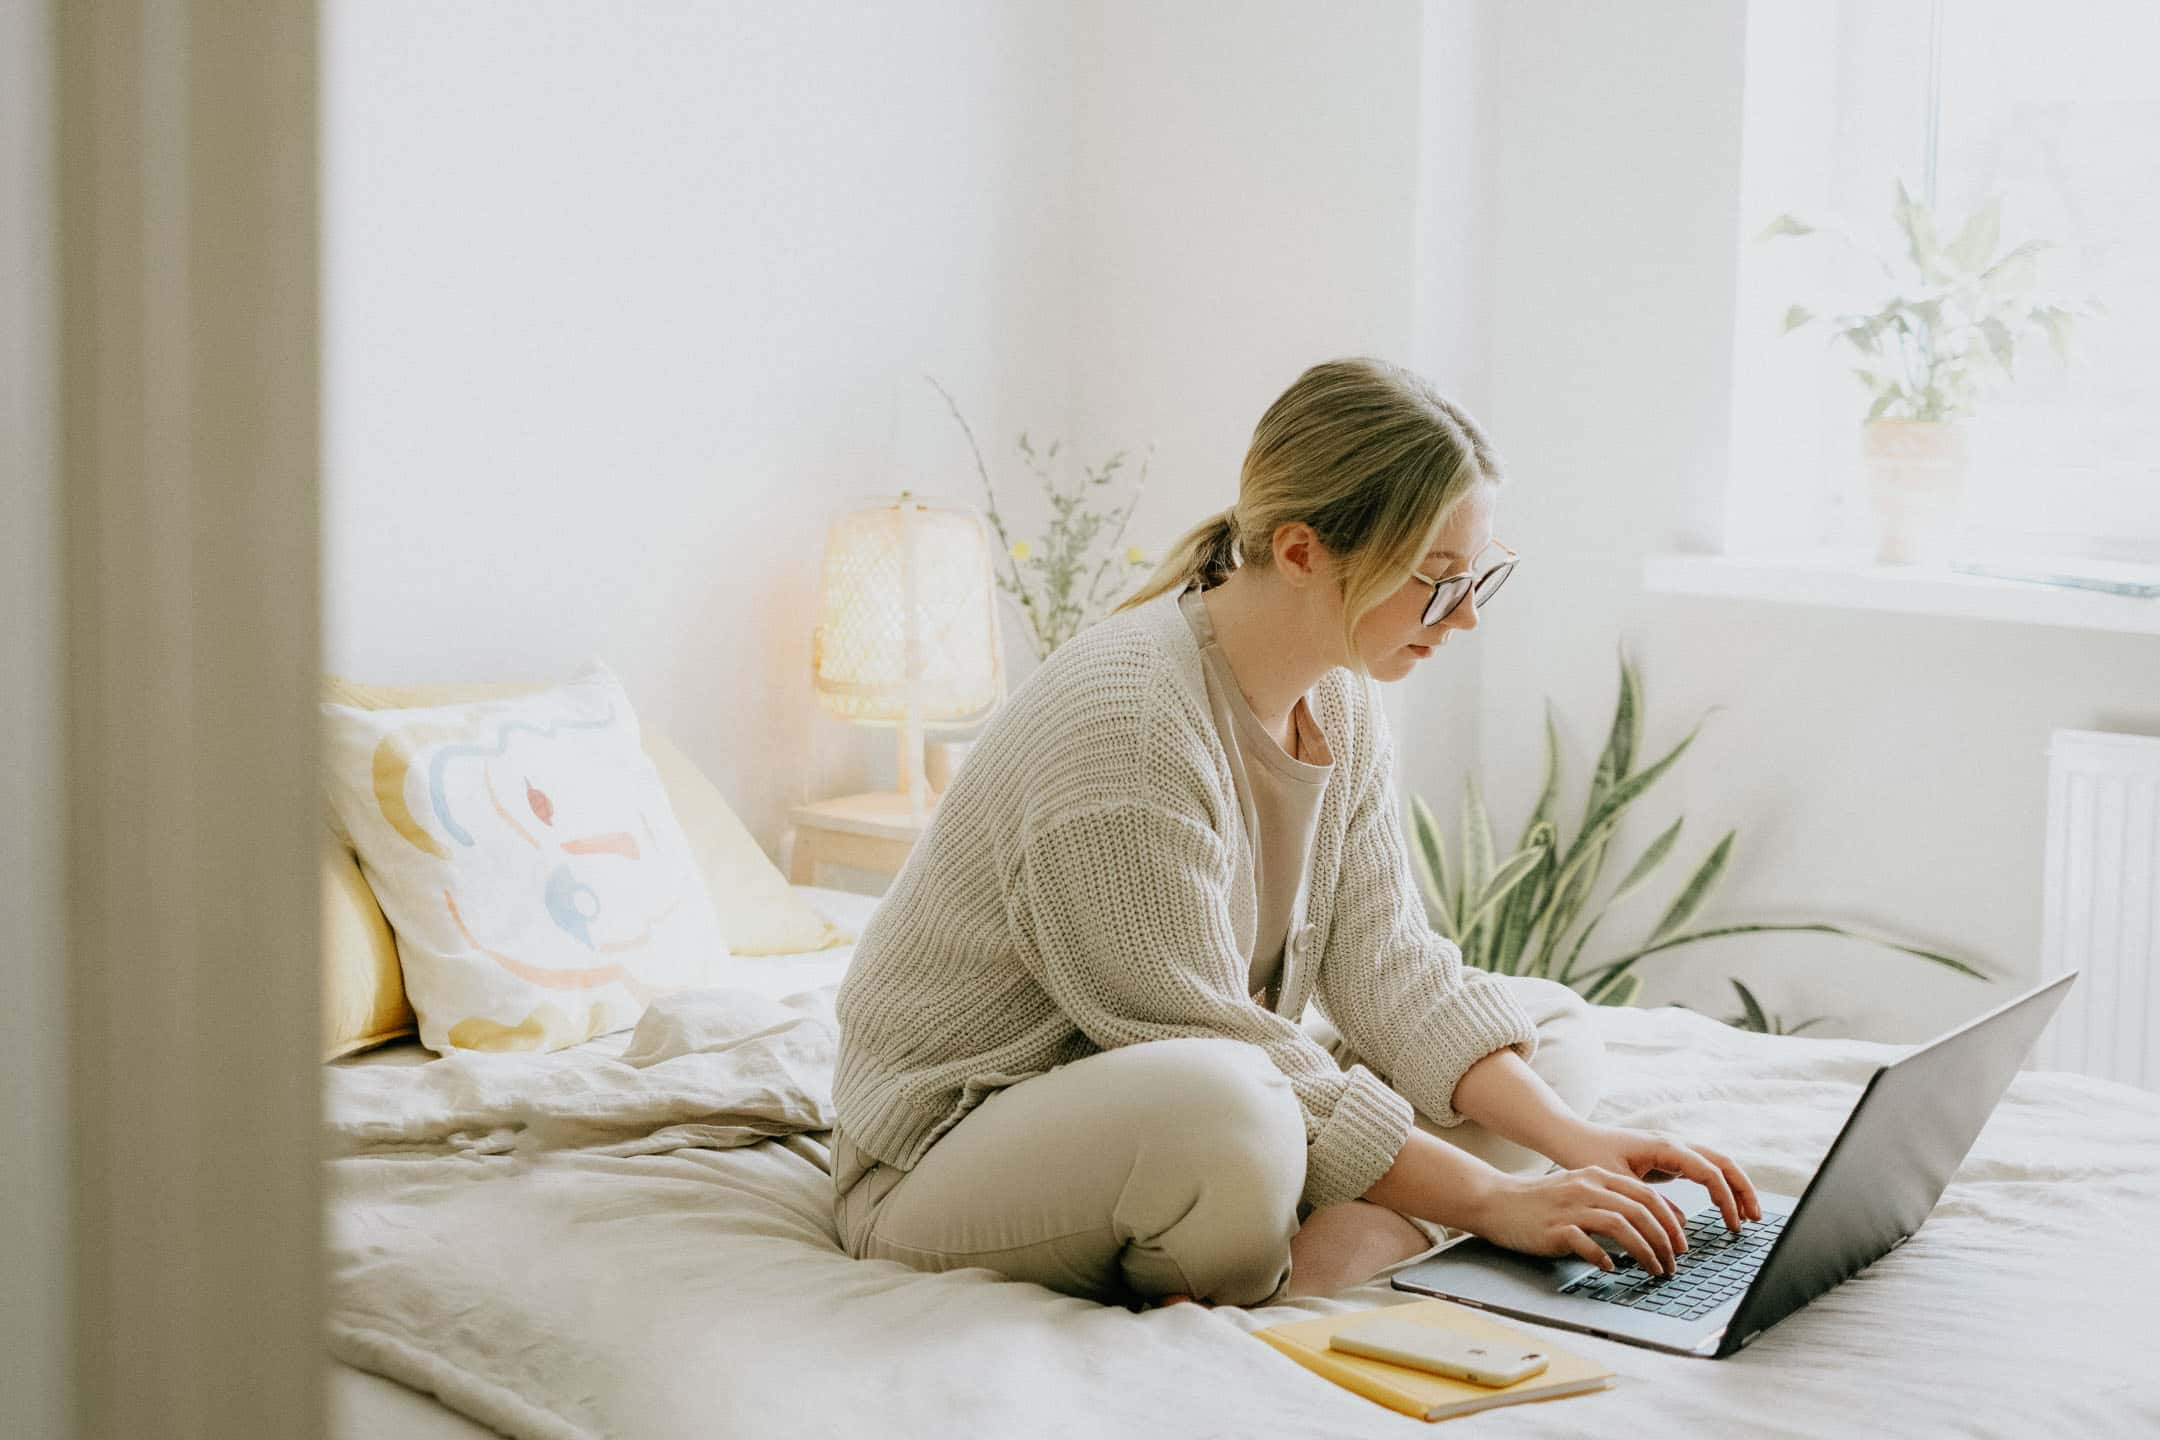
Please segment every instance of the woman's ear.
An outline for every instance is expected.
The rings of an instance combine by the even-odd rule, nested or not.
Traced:
[[[1293,583],[1301,586],[1309,583],[1327,570],[1327,554],[1315,531],[1303,522],[1290,522],[1277,528],[1274,537],[1274,558],[1277,572]]]

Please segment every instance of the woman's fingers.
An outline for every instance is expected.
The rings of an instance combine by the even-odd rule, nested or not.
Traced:
[[[1672,1169],[1703,1186],[1711,1192],[1729,1229],[1738,1231],[1746,1220],[1761,1220],[1763,1216],[1759,1195],[1742,1168],[1727,1156],[1709,1146],[1698,1144],[1691,1146],[1674,1144],[1659,1162],[1659,1169]]]
[[[1685,1219],[1669,1199],[1647,1183],[1629,1175],[1614,1173],[1610,1184],[1647,1207],[1665,1233],[1670,1247],[1674,1253],[1685,1252],[1688,1248],[1686,1237]]]
[[[1666,1261],[1672,1242],[1663,1225],[1647,1205],[1631,1196],[1622,1186],[1631,1185],[1641,1188],[1640,1182],[1604,1167],[1592,1165],[1573,1172],[1575,1202],[1587,1207],[1580,1224],[1615,1236],[1647,1273],[1661,1273],[1669,1268]],[[1617,1222],[1620,1228],[1597,1222],[1601,1217]]]
[[[1705,1147],[1674,1144],[1667,1158],[1679,1166],[1683,1175],[1710,1190],[1729,1229],[1737,1232],[1747,1211],[1739,1202],[1725,1172],[1729,1168],[1738,1176],[1738,1168]],[[1751,1218],[1760,1218],[1759,1207]]]
[[[1678,1235],[1670,1228],[1658,1198],[1653,1192],[1638,1200],[1631,1191],[1623,1190],[1618,1200],[1625,1212],[1650,1242],[1661,1270],[1669,1274],[1675,1267],[1679,1243]],[[1648,1187],[1632,1177],[1620,1177],[1622,1183],[1647,1191]]]
[[[1747,1218],[1760,1221],[1764,1216],[1756,1189],[1741,1167],[1725,1155],[1707,1146],[1697,1144],[1695,1148],[1716,1167],[1722,1179],[1729,1177],[1730,1184],[1737,1197],[1739,1211]]]
[[[1640,1223],[1633,1217],[1617,1209],[1593,1209],[1585,1213],[1584,1227],[1613,1236],[1630,1254],[1647,1274],[1662,1274],[1666,1268],[1648,1237],[1648,1230],[1659,1228],[1649,1222],[1646,1213]],[[1616,1195],[1608,1197],[1616,1206],[1633,1204]]]
[[[1674,1236],[1678,1249],[1684,1252],[1688,1247],[1686,1236],[1686,1217],[1665,1193],[1652,1184],[1639,1181],[1654,1198],[1661,1209],[1661,1217],[1666,1218],[1669,1231]]]
[[[1615,1264],[1603,1248],[1581,1226],[1571,1225],[1566,1227],[1568,1243],[1580,1257],[1598,1265],[1607,1272],[1615,1270]]]

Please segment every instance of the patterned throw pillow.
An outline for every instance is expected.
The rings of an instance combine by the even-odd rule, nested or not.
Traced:
[[[614,673],[595,661],[566,685],[519,696],[428,708],[368,710],[324,702],[324,773],[330,807],[396,937],[400,965],[422,1043],[432,1050],[546,1051],[633,1026],[654,997],[674,990],[724,981],[729,952],[706,885],[642,741],[636,716]]]

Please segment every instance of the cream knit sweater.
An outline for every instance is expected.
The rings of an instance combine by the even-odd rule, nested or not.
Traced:
[[[1244,990],[1249,967],[1234,935],[1233,906],[1252,907],[1253,863],[1227,757],[1210,716],[1200,650],[1172,591],[1093,625],[1054,651],[990,721],[862,936],[836,1001],[841,1036],[833,1090],[839,1126],[865,1153],[903,1170],[994,1090],[1105,1049],[1178,1036],[1226,1036],[1257,1044],[1290,1081],[1307,1120],[1306,1206],[1316,1209],[1358,1198],[1391,1167],[1419,1110],[1442,1128],[1465,1119],[1450,1106],[1455,1083],[1477,1059],[1510,1044],[1529,1060],[1538,1038],[1527,1012],[1489,973],[1463,966],[1459,949],[1427,924],[1392,789],[1393,749],[1376,682],[1334,667],[1308,693],[1335,760],[1314,838],[1304,914],[1292,919],[1277,1012],[1256,1004]],[[1297,1023],[1313,1000],[1364,1061],[1345,1070]]]

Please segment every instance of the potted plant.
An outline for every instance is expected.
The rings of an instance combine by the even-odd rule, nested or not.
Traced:
[[[1725,1023],[1735,1028],[1769,1034],[1797,1034],[1811,1026],[1820,1023],[1829,1017],[1814,1017],[1787,1028],[1780,1017],[1771,1016],[1747,987],[1735,977],[1727,977],[1740,997],[1743,1007],[1741,1014],[1726,1019]],[[1682,1002],[1669,1002],[1681,1009],[1693,1009]]]
[[[1904,237],[1903,251],[1894,262],[1834,217],[1795,212],[1780,213],[1755,240],[1758,245],[1782,236],[1831,235],[1872,258],[1892,287],[1876,308],[1843,310],[1828,317],[1832,339],[1844,339],[1860,356],[1853,372],[1873,397],[1862,424],[1861,452],[1876,522],[1878,560],[1941,565],[1948,560],[1969,462],[1966,420],[1983,394],[2013,379],[2017,343],[2035,332],[2045,334],[2063,364],[2079,358],[2071,343],[2075,317],[2104,313],[2099,304],[2038,293],[2036,256],[2054,242],[2032,239],[1998,254],[2002,196],[1993,195],[1973,210],[1950,242],[1942,244],[1932,210],[1914,199],[1900,176],[1892,214]],[[1788,334],[1820,318],[1806,306],[1789,306],[1779,333]]]
[[[999,510],[990,478],[972,431],[949,394],[931,378],[967,437],[982,484],[987,516],[1002,549],[1003,570],[995,576],[1000,589],[1015,598],[1039,661],[1098,618],[1129,591],[1127,583],[1144,573],[1152,561],[1138,546],[1120,546],[1128,520],[1146,482],[1147,458],[1143,458],[1140,475],[1122,508],[1098,509],[1093,502],[1096,490],[1109,485],[1125,458],[1122,450],[1069,486],[1060,486],[1050,470],[1062,443],[1054,439],[1040,456],[1023,431],[1016,445],[1042,484],[1051,511],[1047,527],[1037,540],[1011,538]]]
[[[1684,817],[1675,818],[1635,861],[1613,892],[1595,909],[1588,906],[1616,830],[1627,809],[1675,764],[1695,736],[1693,731],[1655,764],[1635,770],[1641,735],[1640,685],[1633,666],[1622,653],[1619,701],[1576,834],[1564,844],[1553,816],[1559,772],[1559,743],[1548,700],[1546,718],[1547,751],[1543,789],[1512,854],[1500,857],[1475,773],[1466,779],[1459,869],[1451,868],[1438,824],[1423,798],[1412,796],[1413,857],[1431,921],[1438,932],[1458,945],[1466,964],[1500,974],[1534,975],[1571,985],[1596,1004],[1631,1004],[1640,988],[1639,961],[1670,949],[1733,935],[1774,932],[1819,932],[1861,939],[1925,959],[1975,978],[1988,978],[1981,970],[1956,958],[1826,923],[1741,923],[1687,930],[1728,862],[1736,832],[1728,831],[1709,852],[1640,942],[1592,965],[1581,964],[1589,937],[1620,902],[1644,885],[1676,846]],[[1762,1013],[1743,989],[1751,1023]]]

